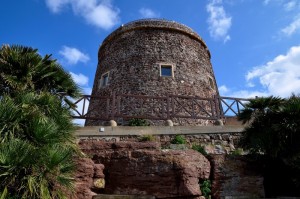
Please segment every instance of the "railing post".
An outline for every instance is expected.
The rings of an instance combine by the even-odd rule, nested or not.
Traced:
[[[84,116],[85,105],[86,97],[84,97],[83,100],[83,104],[81,116]]]
[[[221,119],[222,116],[220,115],[222,115],[221,112],[222,111],[220,106],[221,106],[220,104],[220,100],[218,95],[215,95],[214,98],[214,102],[215,106],[216,114],[217,119]]]
[[[239,102],[236,98],[235,102],[236,100],[237,108],[237,113],[240,114]]]
[[[195,102],[196,98],[194,96],[192,99],[192,118],[195,118],[195,109],[194,111],[195,107]]]

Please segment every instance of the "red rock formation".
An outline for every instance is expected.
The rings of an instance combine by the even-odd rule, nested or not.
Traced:
[[[100,164],[96,164],[89,158],[79,158],[75,160],[76,167],[75,180],[75,192],[73,196],[69,196],[69,198],[74,199],[92,199],[92,196],[97,195],[90,189],[94,188],[94,181],[98,179],[103,179],[104,177],[103,171],[104,167],[104,165]]]
[[[193,150],[159,150],[159,143],[149,142],[119,142],[115,143],[109,142],[91,142],[85,141],[79,143],[81,150],[93,159],[94,163],[100,163],[104,165],[105,181],[105,189],[100,192],[110,194],[146,195],[153,195],[158,198],[179,197],[183,198],[188,197],[195,198],[201,195],[199,184],[199,180],[208,179],[210,174],[210,163],[203,155]],[[91,186],[91,180],[86,180],[86,176],[82,175],[82,180],[88,182]],[[84,164],[86,170],[92,170],[89,166]],[[95,176],[95,172],[90,171],[89,178],[93,175]],[[91,161],[89,164],[92,165]]]

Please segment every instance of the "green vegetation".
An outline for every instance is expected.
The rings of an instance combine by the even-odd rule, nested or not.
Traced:
[[[250,123],[245,129],[241,142],[243,148],[250,150],[251,153],[261,153],[273,158],[289,158],[300,153],[300,98],[295,96],[293,96],[288,99],[283,99],[274,97],[262,98],[258,98],[250,101],[250,102],[238,117],[245,123]]]
[[[177,135],[174,137],[175,138],[171,140],[171,144],[186,144],[186,140],[184,136],[182,135]]]
[[[151,141],[155,141],[155,137],[152,135],[141,135],[143,136],[139,137],[139,141],[142,142]]]
[[[242,148],[238,148],[234,150],[229,154],[238,156],[243,154],[243,149]]]
[[[45,91],[54,94],[60,93],[64,93],[69,96],[73,97],[77,97],[80,93],[80,91],[68,72],[66,72],[62,67],[56,60],[51,59],[51,55],[45,55],[43,58],[37,51],[37,50],[30,47],[27,47],[15,45],[10,46],[8,45],[3,45],[0,50],[0,94],[3,95],[4,93],[8,94],[12,96],[17,95],[21,93],[30,91],[39,92]]]
[[[210,180],[204,180],[201,184],[200,182],[200,187],[202,194],[206,199],[210,199],[211,197],[211,184]]]
[[[193,144],[192,147],[192,149],[197,151],[203,155],[206,156],[208,155],[206,151],[205,152],[205,148],[201,145]]]
[[[72,159],[77,152],[76,142],[73,134],[74,128],[70,115],[72,115],[66,103],[71,104],[66,98],[64,102],[59,94],[62,92],[74,97],[79,95],[79,90],[68,73],[64,71],[60,65],[48,55],[41,57],[36,50],[28,47],[5,45],[0,50],[0,150],[0,198],[27,198],[36,199],[41,198],[46,199],[61,198],[65,198],[65,194],[73,189],[73,181],[72,174],[74,167]]]
[[[129,122],[129,126],[150,126],[150,125],[145,119],[133,118],[134,119],[130,119]]]
[[[265,185],[266,197],[287,196],[300,196],[300,112],[300,97],[293,95],[290,98],[286,99],[271,96],[271,97],[252,99],[239,116],[239,119],[248,124],[244,131],[241,141],[241,144],[243,148],[250,151],[250,153],[259,155],[264,157],[265,161]]]

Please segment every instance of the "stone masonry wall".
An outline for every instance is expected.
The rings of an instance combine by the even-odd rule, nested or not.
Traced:
[[[238,142],[240,138],[240,133],[214,133],[212,134],[205,134],[187,135],[183,135],[186,140],[186,144],[188,148],[191,148],[193,144],[200,145],[204,146],[205,150],[210,154],[229,154],[234,151],[239,147]],[[87,137],[82,137],[78,140],[83,141],[96,141],[117,142],[121,142],[119,141],[126,142],[126,141],[133,142],[138,142],[145,136],[133,135],[126,135],[122,136],[109,136],[101,137],[103,136],[91,137],[93,136]],[[175,138],[176,135],[152,135],[153,141],[159,142],[162,148],[167,148],[170,146],[171,140]]]
[[[92,95],[104,96],[111,95],[113,91],[117,94],[128,94],[158,96],[164,96],[168,94],[195,96],[210,98],[218,94],[215,78],[210,60],[210,54],[203,40],[193,31],[189,28],[181,24],[174,22],[159,20],[146,20],[134,22],[119,28],[110,35],[106,39],[100,47],[98,56],[99,60],[93,87]],[[174,73],[173,77],[164,77],[160,76],[160,64],[172,64]],[[203,125],[203,120],[198,120],[180,119],[183,121],[176,121],[181,125]],[[96,101],[91,100],[88,110],[104,111]],[[109,73],[109,78],[108,85],[104,87],[100,87],[101,76],[106,73]],[[102,124],[101,121],[86,120],[86,126],[98,125]],[[96,113],[91,112],[90,116]]]

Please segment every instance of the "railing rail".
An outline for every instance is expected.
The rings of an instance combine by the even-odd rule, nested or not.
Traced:
[[[74,101],[76,108],[73,108],[73,113],[72,117],[76,119],[107,120],[118,118],[135,118],[159,120],[165,120],[175,118],[185,118],[200,119],[217,120],[225,117],[236,116],[244,109],[246,103],[249,102],[250,99],[219,96],[217,96],[210,98],[206,98],[195,96],[169,95],[165,96],[150,96],[144,95],[116,94],[114,93],[110,96],[100,96],[82,95],[78,100]]]

